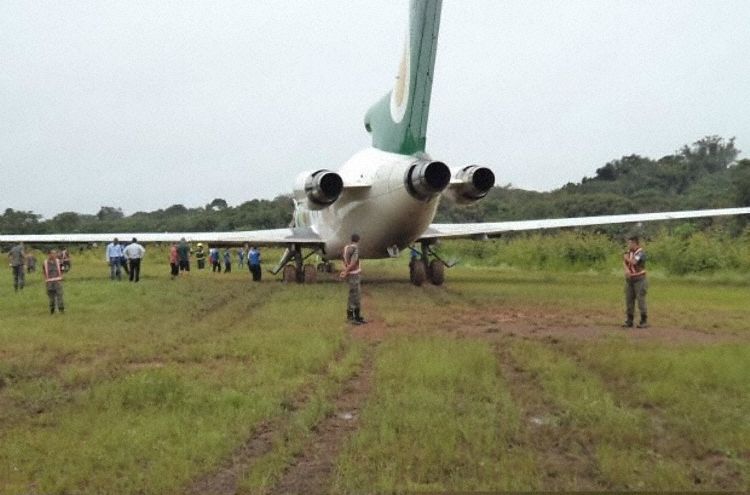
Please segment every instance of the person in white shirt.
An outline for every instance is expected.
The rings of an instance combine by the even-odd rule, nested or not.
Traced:
[[[125,248],[123,252],[128,261],[130,270],[129,279],[132,283],[134,280],[137,284],[139,280],[141,260],[145,254],[145,250],[143,246],[137,243],[137,239],[133,238],[131,243],[127,246]]]
[[[107,261],[110,267],[110,276],[111,280],[118,279],[116,280],[121,280],[121,259],[123,256],[123,248],[117,238],[114,238],[113,242],[107,245],[106,252],[105,261]]]

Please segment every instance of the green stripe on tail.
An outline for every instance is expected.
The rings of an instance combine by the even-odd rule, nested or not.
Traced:
[[[374,147],[384,151],[410,155],[425,152],[426,133],[440,19],[442,0],[411,0],[408,36],[405,44],[395,88],[370,108],[365,117],[365,127],[372,135]]]

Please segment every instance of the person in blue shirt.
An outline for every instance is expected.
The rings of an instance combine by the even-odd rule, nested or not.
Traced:
[[[253,277],[253,281],[257,282],[261,281],[262,272],[261,267],[261,254],[259,250],[254,246],[250,248],[247,254],[248,260],[248,267]]]
[[[221,272],[221,267],[219,261],[219,248],[210,248],[209,253],[209,260],[211,264],[212,268],[212,272]]]
[[[119,238],[114,238],[113,242],[107,245],[106,250],[105,261],[107,261],[110,267],[110,276],[111,280],[118,279],[116,280],[121,280],[121,272],[122,260],[124,256],[123,252],[123,248],[118,239]]]
[[[245,253],[244,249],[241,247],[237,250],[238,260],[238,266],[240,269],[242,268],[244,263]]]

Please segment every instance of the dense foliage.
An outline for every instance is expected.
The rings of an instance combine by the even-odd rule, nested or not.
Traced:
[[[626,156],[608,163],[597,170],[593,178],[584,177],[580,183],[570,183],[552,192],[534,192],[515,188],[510,185],[495,187],[486,198],[472,206],[457,206],[446,200],[440,205],[436,222],[453,222],[511,220],[724,207],[750,205],[750,159],[736,161],[739,152],[734,143],[734,138],[727,140],[717,136],[708,136],[669,155],[656,160],[635,155]],[[219,197],[202,207],[191,208],[178,204],[151,212],[138,212],[126,217],[120,208],[105,205],[94,215],[63,211],[49,220],[34,213],[7,208],[0,218],[0,233],[25,234],[29,233],[76,232],[208,231],[277,228],[289,225],[292,214],[292,205],[290,196],[280,196],[272,200],[251,200],[233,208]],[[738,235],[744,226],[742,218],[718,222],[732,225],[733,235]],[[631,227],[613,226],[594,230],[620,235]],[[710,220],[703,220],[692,224],[704,227],[717,223]]]
[[[448,262],[457,261],[463,265],[510,267],[521,269],[552,271],[584,271],[607,272],[621,269],[621,257],[625,250],[624,242],[607,234],[582,230],[558,232],[553,235],[536,233],[509,236],[485,242],[463,240],[446,242],[439,247],[440,255]],[[737,237],[724,227],[714,226],[706,230],[700,230],[687,223],[673,229],[663,228],[643,241],[648,258],[647,270],[679,275],[692,274],[725,274],[729,279],[746,280],[750,270],[750,228]]]
[[[437,221],[451,222],[529,219],[659,211],[740,206],[750,205],[750,159],[736,160],[740,151],[734,147],[734,139],[726,140],[717,136],[708,136],[672,154],[656,160],[635,155],[626,156],[608,163],[597,170],[593,178],[584,177],[580,183],[569,183],[561,188],[550,192],[536,192],[517,189],[509,185],[494,188],[484,200],[470,207],[458,208],[448,203],[441,205]]]

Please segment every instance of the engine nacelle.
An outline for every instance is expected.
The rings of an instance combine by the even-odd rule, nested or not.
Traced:
[[[340,175],[329,170],[322,169],[312,172],[304,172],[300,174],[295,182],[295,198],[301,201],[306,199],[307,208],[311,210],[317,210],[325,208],[335,202],[339,197],[343,190],[343,181]]]
[[[460,169],[454,173],[454,182],[446,193],[455,201],[460,204],[469,204],[484,198],[495,184],[495,175],[489,168],[475,165],[471,165]]]
[[[449,185],[451,177],[450,169],[445,163],[437,161],[421,161],[415,163],[408,168],[405,178],[406,188],[412,196],[420,200],[427,200],[439,194]]]

